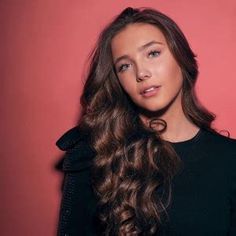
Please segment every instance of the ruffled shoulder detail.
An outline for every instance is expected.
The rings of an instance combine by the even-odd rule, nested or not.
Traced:
[[[93,158],[95,157],[96,153],[94,149],[91,146],[89,142],[89,134],[85,134],[85,133],[80,131],[78,127],[76,126],[65,133],[57,140],[56,144],[58,148],[66,152],[65,153],[65,154],[63,162],[63,171],[69,172],[72,171],[80,171],[87,168],[91,166]]]

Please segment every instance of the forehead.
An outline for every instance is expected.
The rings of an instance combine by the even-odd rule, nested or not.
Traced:
[[[166,44],[166,41],[164,36],[160,29],[156,26],[150,24],[142,23],[135,23],[129,25],[116,35],[112,38],[111,44],[112,54],[115,55],[119,54],[126,53],[129,51],[134,50],[148,42],[155,40],[164,44]]]

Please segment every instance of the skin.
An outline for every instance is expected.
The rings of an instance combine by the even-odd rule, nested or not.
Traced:
[[[116,71],[116,73],[121,85],[134,102],[140,108],[140,117],[145,124],[148,124],[149,119],[153,117],[158,117],[165,120],[167,123],[167,128],[161,137],[167,140],[173,142],[183,141],[190,138],[196,134],[199,129],[186,118],[183,112],[181,101],[183,80],[181,69],[170,51],[163,33],[154,25],[142,23],[135,23],[127,26],[112,39],[111,45],[113,61]],[[149,88],[151,86],[159,86],[155,90],[149,93],[142,93],[145,88]]]

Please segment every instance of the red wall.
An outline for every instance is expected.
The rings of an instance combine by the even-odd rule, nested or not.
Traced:
[[[60,158],[61,152],[55,147],[55,142],[60,135],[75,124],[79,111],[79,99],[82,88],[82,76],[87,55],[94,43],[98,33],[105,24],[125,7],[130,6],[149,6],[160,10],[172,17],[181,27],[185,33],[198,57],[200,68],[200,77],[197,85],[199,98],[211,111],[215,112],[218,118],[215,125],[218,129],[226,129],[230,131],[232,137],[236,138],[236,112],[233,106],[236,100],[235,85],[236,72],[235,68],[236,42],[236,0],[217,0],[199,1],[179,0],[165,1],[161,0],[145,1],[112,1],[106,0],[96,1],[88,0],[84,1],[28,0],[0,0],[0,83],[1,101],[0,105],[1,113],[1,161],[0,165],[1,191],[1,235],[38,236],[55,235],[60,197],[61,174],[55,170],[54,165]]]

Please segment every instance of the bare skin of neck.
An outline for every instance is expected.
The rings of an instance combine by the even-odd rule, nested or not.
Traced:
[[[164,120],[165,120],[167,124],[167,127],[165,131],[161,134],[161,138],[167,141],[172,142],[180,142],[188,140],[192,138],[198,133],[199,129],[197,126],[187,119],[183,111],[181,103],[181,96],[179,93],[179,95],[175,100],[171,106],[162,114],[157,117]],[[141,114],[140,117],[142,121],[143,121],[145,125],[148,125],[149,121],[152,117]]]
[[[179,114],[175,114],[175,115],[164,118],[164,116],[162,119],[166,120],[167,124],[167,128],[166,130],[161,136],[162,139],[172,142],[179,142],[188,140],[192,138],[196,135],[199,130],[199,127],[198,127],[189,121],[185,116],[183,112],[179,112]]]

